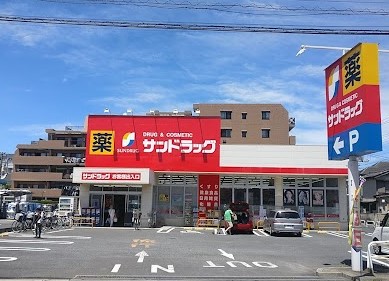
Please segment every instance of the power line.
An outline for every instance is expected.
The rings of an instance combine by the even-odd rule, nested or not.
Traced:
[[[70,19],[50,18],[38,17],[10,16],[0,15],[0,22],[15,22],[24,23],[47,24],[62,25],[85,26],[107,27],[124,28],[158,29],[178,30],[207,31],[236,32],[267,33],[307,34],[319,34],[342,35],[389,35],[389,30],[381,29],[365,29],[327,28],[290,27],[282,26],[275,27],[254,25],[241,25],[211,24],[200,23],[196,24],[184,23],[142,22],[120,21],[97,20],[89,19]]]

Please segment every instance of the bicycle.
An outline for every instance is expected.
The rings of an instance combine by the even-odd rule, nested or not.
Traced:
[[[17,233],[23,232],[27,230],[32,228],[33,224],[33,214],[29,212],[30,213],[18,213],[16,217],[15,218],[16,220],[12,223],[11,228],[13,232],[19,232]]]
[[[156,213],[155,211],[151,213],[148,213],[148,226],[149,228],[153,228],[156,227]]]

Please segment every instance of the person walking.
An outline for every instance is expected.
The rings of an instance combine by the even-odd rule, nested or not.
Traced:
[[[233,226],[232,219],[233,213],[230,206],[229,207],[224,213],[224,217],[225,223],[227,227],[225,230],[226,233],[231,235],[232,234],[231,229]]]
[[[42,226],[43,215],[43,211],[39,208],[38,207],[35,211],[34,217],[35,231],[35,238],[41,238]]]
[[[109,219],[110,227],[112,227],[115,219],[116,219],[116,214],[115,210],[112,205],[111,205],[108,211],[109,215]]]

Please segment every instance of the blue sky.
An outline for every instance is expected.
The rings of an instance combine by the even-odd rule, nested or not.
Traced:
[[[136,115],[143,115],[150,110],[170,111],[174,109],[191,110],[193,103],[282,103],[296,121],[296,126],[290,134],[297,136],[297,144],[326,144],[325,88],[324,69],[342,55],[341,51],[331,50],[309,49],[300,56],[295,57],[302,44],[323,46],[352,47],[361,42],[380,43],[380,49],[389,49],[389,36],[323,35],[200,31],[59,25],[10,22],[0,21],[0,100],[2,116],[0,126],[0,152],[14,153],[17,144],[27,144],[34,140],[46,137],[45,128],[63,129],[67,126],[81,126],[88,114],[102,114],[105,107],[115,114],[121,114],[131,108]],[[389,29],[385,16],[376,15],[377,11],[389,12],[389,2],[384,1],[300,0],[278,1],[194,1],[102,0],[1,0],[0,5],[0,16],[19,16],[45,18],[111,21],[240,25],[252,25],[276,27],[312,27]],[[389,54],[380,53],[381,107],[383,130],[384,151],[366,157],[367,162],[362,165],[369,165],[378,160],[389,160],[389,81]]]

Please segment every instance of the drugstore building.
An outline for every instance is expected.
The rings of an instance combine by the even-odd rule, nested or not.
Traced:
[[[220,117],[166,116],[152,116],[90,115],[87,119],[87,146],[85,167],[75,167],[73,173],[73,183],[80,183],[80,206],[84,214],[95,216],[98,225],[103,226],[108,215],[108,207],[114,205],[118,219],[117,226],[131,226],[132,211],[139,208],[142,213],[141,226],[147,226],[147,218],[155,211],[157,225],[189,226],[195,223],[199,213],[211,210],[222,210],[232,202],[243,201],[249,203],[254,219],[259,219],[265,216],[268,210],[283,207],[297,210],[304,216],[311,213],[316,221],[339,221],[343,229],[347,228],[347,161],[327,161],[327,146],[307,145],[234,145],[220,144]]]

